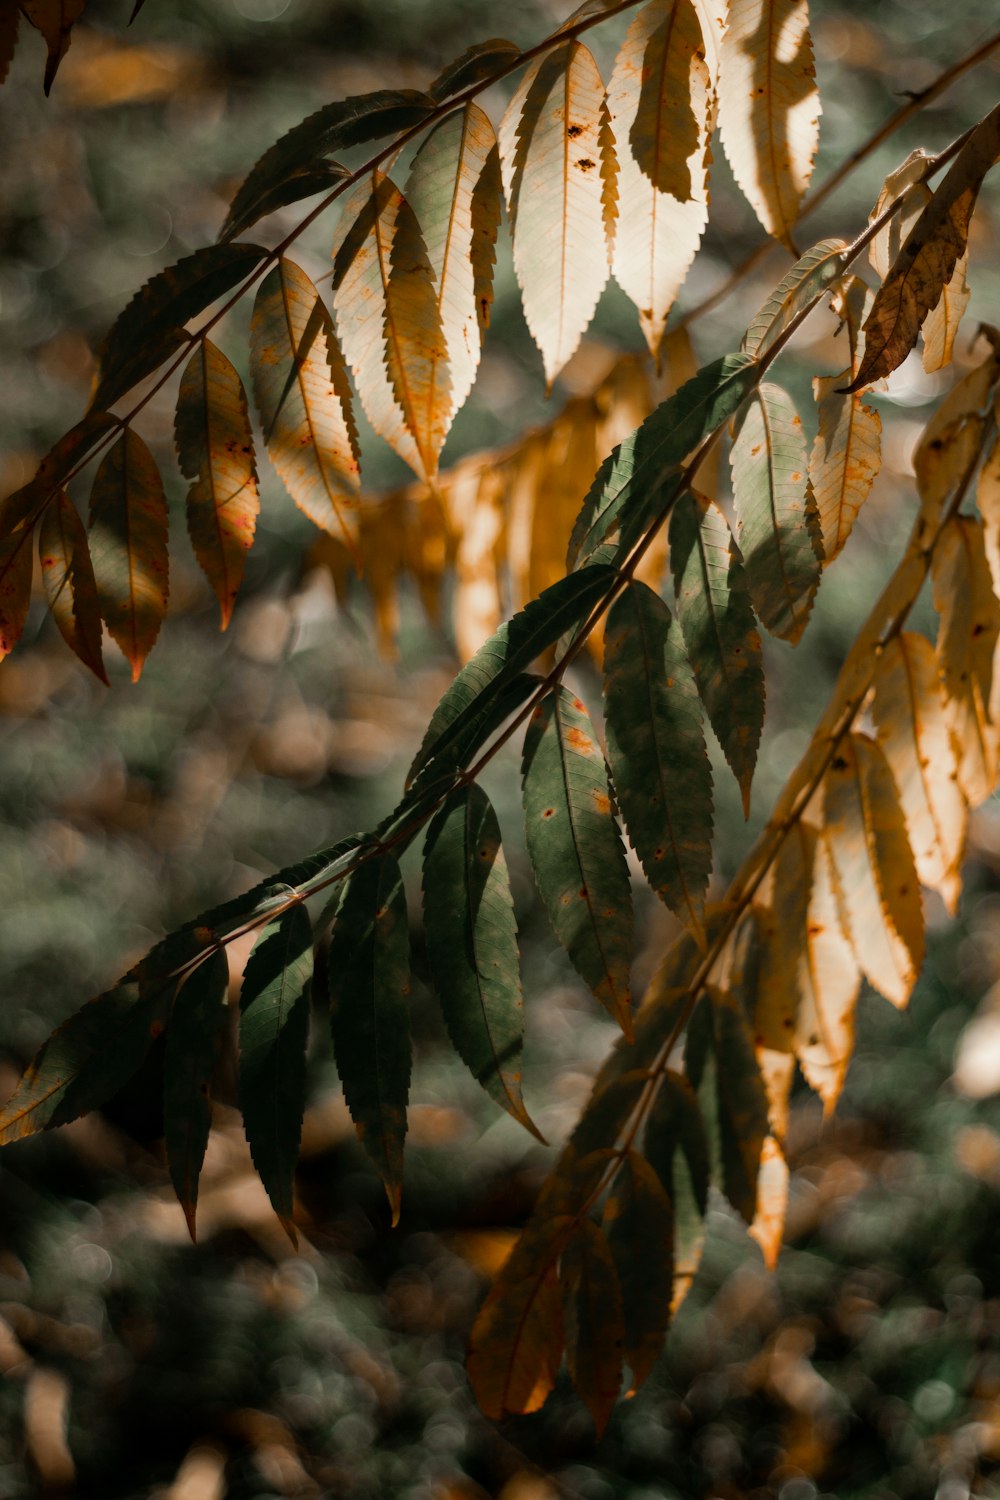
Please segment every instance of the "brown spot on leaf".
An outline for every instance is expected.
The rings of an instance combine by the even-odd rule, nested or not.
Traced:
[[[576,124],[570,124],[567,128],[567,135],[572,139],[574,139],[583,133],[583,127]]]

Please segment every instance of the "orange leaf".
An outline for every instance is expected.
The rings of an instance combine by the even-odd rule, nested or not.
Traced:
[[[39,552],[42,578],[51,612],[65,641],[78,657],[104,684],[108,683],[103,661],[101,619],[96,583],[85,528],[67,494],[61,490],[45,513],[39,533]]]
[[[126,430],[101,462],[90,496],[90,524],[91,552],[101,612],[111,634],[132,666],[133,682],[139,679],[145,659],[155,642],[166,611],[168,595],[167,505],[157,465],[145,443],[130,429]]]

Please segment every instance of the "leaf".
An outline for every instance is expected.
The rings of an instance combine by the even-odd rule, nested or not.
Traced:
[[[251,326],[251,367],[255,398],[268,452],[294,503],[319,527],[341,536],[353,550],[357,523],[359,464],[357,434],[351,410],[349,381],[329,314],[313,283],[295,263],[283,257],[261,284],[255,302]]]
[[[108,408],[190,340],[183,326],[247,278],[267,254],[259,245],[239,244],[204,247],[153,277],[136,293],[112,326],[98,352],[98,374],[91,405],[95,408]]]
[[[959,789],[955,746],[947,723],[933,647],[924,636],[905,631],[886,643],[875,670],[872,712],[879,741],[897,787],[910,838],[916,869],[922,884],[940,892],[949,914],[954,916],[961,887],[960,869],[966,828],[966,803]]]
[[[869,260],[880,281],[886,278],[910,230],[932,196],[925,180],[931,160],[922,148],[917,148],[896,168],[887,175],[868,220],[870,226],[880,219],[890,206],[901,200],[900,207],[875,233],[869,245]]]
[[[252,545],[260,506],[253,442],[242,381],[230,361],[206,338],[195,351],[181,378],[175,421],[175,440],[181,472],[192,481],[186,501],[188,527],[194,552],[219,601],[222,629],[227,628],[244,570],[246,554]]]
[[[425,843],[423,873],[424,916],[428,959],[452,1044],[475,1078],[502,1108],[538,1137],[539,1133],[525,1110],[521,1089],[523,1010],[516,928],[509,880],[496,815],[485,793],[474,783],[455,791],[431,822]]]
[[[135,983],[122,984],[88,1002],[58,1027],[43,1044],[0,1115],[0,1144],[7,1144],[40,1131],[65,1124],[99,1107],[118,1091],[138,1069],[156,1037],[162,1032],[173,998],[173,985],[142,994]]]
[[[970,220],[983,179],[1000,155],[1000,104],[976,126],[913,227],[878,293],[865,325],[866,347],[864,362],[848,390],[854,390],[895,370],[913,347],[926,316],[939,299],[966,247]]]
[[[568,546],[568,568],[575,569],[584,566],[604,544],[619,534],[632,513],[649,514],[651,503],[677,484],[676,469],[708,435],[731,418],[756,382],[757,364],[740,353],[711,362],[659,407],[604,460],[585,499]]]
[[[704,52],[699,18],[691,0],[652,0],[633,17],[608,85],[607,105],[616,145],[618,209],[612,260],[613,275],[639,310],[640,322],[652,356],[657,359],[667,317],[700,244],[708,218],[707,164],[714,91]]]
[[[688,1032],[685,1055],[687,1073],[698,1097],[708,1137],[710,1161],[717,1153],[718,1186],[748,1225],[753,1222],[756,1210],[758,1173],[763,1143],[768,1133],[768,1103],[743,1005],[731,994],[710,988],[700,1002]],[[704,1030],[703,1051],[694,1045],[698,1020]]]
[[[545,54],[527,70],[504,115],[499,134],[505,191],[512,229],[514,262],[528,326],[542,354],[548,389],[573,353],[592,316],[608,276],[605,209],[606,176],[610,171],[601,132],[605,116],[603,82],[591,52],[579,41],[568,41]]]
[[[192,1240],[196,1239],[195,1222],[199,1180],[211,1126],[211,1079],[218,1056],[227,1015],[228,962],[224,949],[216,948],[187,978],[177,992],[167,1034],[164,1061],[164,1098],[165,1144],[171,1180],[184,1213]]]
[[[33,555],[32,540],[33,532],[32,527],[21,522],[0,540],[0,659],[6,657],[14,648],[22,634],[30,604]]]
[[[628,835],[652,887],[664,902],[699,934],[703,902],[711,868],[712,780],[706,752],[696,685],[681,642],[680,630],[663,601],[646,586],[632,581],[615,602],[607,618],[605,642],[605,705],[608,756]]]
[[[947,523],[939,538],[932,558],[932,581],[934,604],[940,615],[937,649],[938,665],[945,696],[945,713],[959,756],[958,771],[960,788],[971,805],[976,807],[994,791],[1000,762],[1000,728],[994,708],[994,661],[1000,629],[1000,605],[993,591],[981,525],[974,517],[956,516]]]
[[[739,538],[751,600],[763,625],[773,634],[796,644],[805,629],[819,582],[822,548],[816,503],[809,486],[805,443],[800,419],[789,397],[781,388],[763,381],[753,394],[743,414],[730,456],[734,497],[739,520]]]
[[[982,519],[984,546],[990,571],[994,593],[1000,593],[1000,441],[994,441],[982,464],[977,482],[976,501]]]
[[[817,405],[819,428],[809,459],[809,475],[817,507],[826,567],[839,555],[850,533],[859,510],[868,497],[881,463],[881,415],[857,394],[841,395],[844,383],[851,380],[858,367],[863,348],[858,327],[869,290],[856,278],[851,278],[840,302],[851,337],[851,366],[839,376],[813,378],[813,392]]]
[[[980,455],[984,422],[989,414],[1000,373],[1000,359],[992,355],[956,381],[936,409],[917,443],[912,460],[918,488],[926,512],[934,519],[938,510],[955,490],[967,484]]]
[[[346,1100],[360,1139],[383,1180],[390,1203],[394,1227],[399,1218],[411,1055],[407,1000],[409,992],[409,936],[405,895],[397,863],[386,851],[365,861],[348,877],[330,942],[329,975],[334,1053]]]
[[[809,249],[785,275],[749,325],[742,342],[742,351],[755,358],[762,358],[802,311],[843,274],[845,240],[828,237]]]
[[[952,360],[953,346],[960,322],[972,296],[967,284],[968,253],[967,249],[957,260],[951,277],[944,287],[939,301],[931,310],[922,327],[924,343],[922,362],[925,373],[933,373],[947,366]]]
[[[493,38],[469,47],[454,61],[446,66],[430,86],[427,93],[435,100],[441,101],[505,72],[520,58],[520,49],[512,42],[499,38]]]
[[[789,1169],[779,1142],[770,1134],[763,1142],[758,1178],[756,1212],[748,1230],[749,1234],[760,1246],[766,1269],[774,1272],[783,1240],[789,1190]]]
[[[332,182],[346,173],[339,163],[328,161],[333,152],[407,130],[429,116],[435,103],[428,95],[412,90],[384,90],[334,102],[308,116],[279,139],[262,155],[237,191],[219,238],[225,241],[242,232],[264,214],[286,202],[296,201],[295,197],[281,198],[291,183],[315,182],[324,172]]]
[[[527,847],[538,886],[555,933],[579,973],[627,1036],[631,1035],[630,969],[632,952],[632,906],[627,864],[613,812],[605,760],[584,704],[561,685],[536,708],[525,737],[522,772]]]
[[[66,492],[60,489],[44,515],[39,535],[39,555],[42,577],[50,610],[65,641],[84,664],[107,686],[108,680],[103,663],[101,621],[96,583],[85,528]]]
[[[12,5],[0,12],[0,85],[5,81],[16,49],[20,13],[17,7]]]
[[[755,626],[742,559],[720,507],[692,492],[677,497],[670,521],[670,561],[676,595],[678,618],[701,699],[728,762],[741,788],[745,816],[749,815],[750,789],[763,722],[765,693],[760,639]]]
[[[674,1070],[666,1069],[649,1115],[644,1142],[645,1156],[657,1173],[669,1197],[677,1197],[676,1169],[679,1157],[683,1158],[695,1205],[702,1216],[707,1210],[710,1162],[703,1118],[690,1080]]]
[[[669,1198],[655,1170],[636,1151],[628,1151],[604,1207],[604,1226],[617,1274],[621,1295],[624,1337],[623,1352],[631,1371],[630,1394],[640,1387],[651,1372],[661,1352],[668,1325],[673,1288],[673,1212]]]
[[[578,1224],[561,1257],[560,1276],[563,1290],[566,1354],[570,1375],[597,1428],[598,1438],[603,1432],[620,1390],[622,1373],[623,1319],[620,1287],[610,1247],[601,1227],[586,1217]]]
[[[498,1422],[506,1413],[528,1413],[539,1409],[555,1385],[564,1345],[562,1299],[555,1264],[575,1225],[571,1216],[532,1217],[494,1283],[472,1327],[467,1365],[468,1378],[479,1407],[487,1418]]]
[[[807,1082],[821,1096],[827,1115],[832,1111],[843,1086],[854,1042],[854,1015],[861,977],[852,949],[841,931],[831,868],[826,846],[815,828],[800,821],[789,833],[789,841],[799,845],[801,878],[812,880],[804,939],[797,970],[799,998],[795,1038],[795,1053]]]
[[[610,567],[594,566],[560,580],[505,623],[455,677],[434,711],[422,743],[408,774],[408,786],[429,762],[472,752],[491,729],[489,710],[507,688],[515,685],[527,666],[587,616],[609,588],[614,576]]]
[[[44,93],[49,94],[60,63],[70,44],[72,27],[86,9],[87,0],[21,0],[21,9],[26,19],[43,35],[47,48],[47,57],[44,77]]]
[[[133,430],[127,428],[99,465],[91,493],[89,525],[93,566],[101,612],[109,631],[131,665],[133,682],[139,679],[143,664],[157,637],[167,608],[169,567],[167,541],[167,505],[159,472],[151,452]]]
[[[728,26],[722,38],[719,117],[723,146],[737,182],[764,228],[795,253],[792,235],[811,176],[818,143],[820,106],[806,0],[731,0],[728,11]]]
[[[277,1215],[295,1244],[293,1222],[293,1180],[299,1149],[306,1090],[306,1051],[309,1027],[309,1000],[313,969],[313,938],[311,922],[303,904],[295,904],[260,932],[244,971],[240,1002],[240,1105],[253,1161]]]
[[[430,358],[426,392],[420,398],[426,408],[425,430],[442,440],[473,386],[481,353],[480,318],[492,301],[492,267],[499,213],[499,184],[495,135],[489,119],[477,105],[470,103],[446,118],[426,136],[412,164],[405,188],[405,199],[422,233],[434,286],[433,291],[442,338]],[[492,204],[477,191],[492,152],[494,156]],[[473,252],[475,247],[481,283],[477,288]]]
[[[924,960],[923,920],[918,879],[893,776],[876,742],[856,732],[841,739],[824,781],[824,835],[830,859],[841,923],[865,975],[886,998],[899,1007],[905,1004]]]

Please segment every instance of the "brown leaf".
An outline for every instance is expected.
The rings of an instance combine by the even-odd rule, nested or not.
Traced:
[[[945,694],[946,715],[959,753],[959,785],[971,805],[976,807],[994,791],[1000,764],[1000,734],[994,700],[998,691],[993,677],[996,647],[1000,632],[1000,604],[994,594],[981,525],[974,517],[956,516],[948,523],[939,540],[932,562],[933,599],[940,616],[937,650],[939,669]]]
[[[30,602],[32,575],[32,528],[22,524],[5,536],[0,543],[0,660],[14,648],[22,634]]]
[[[39,553],[42,577],[50,609],[64,640],[79,658],[104,684],[108,683],[103,661],[101,619],[96,584],[85,528],[67,494],[61,490],[45,513],[39,533]]]
[[[48,51],[44,77],[44,93],[48,95],[60,63],[70,44],[72,27],[86,8],[87,0],[22,0],[21,9],[26,18],[43,35]]]
[[[15,4],[10,4],[0,10],[0,84],[5,80],[16,48],[20,12]]]
[[[155,642],[166,611],[168,594],[167,505],[160,475],[152,454],[135,432],[127,428],[99,465],[91,494],[89,526],[92,558],[102,616],[111,634],[130,663],[134,682],[139,678],[145,658]]]

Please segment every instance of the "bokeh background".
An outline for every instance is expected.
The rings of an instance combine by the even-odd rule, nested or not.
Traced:
[[[415,1070],[402,1226],[390,1233],[381,1190],[355,1142],[336,1080],[318,986],[299,1192],[302,1251],[291,1252],[252,1172],[224,1063],[193,1247],[163,1168],[155,1049],[142,1076],[97,1116],[4,1152],[0,1166],[0,1497],[65,1494],[205,1500],[334,1495],[350,1500],[477,1500],[885,1497],[949,1500],[1000,1493],[1000,803],[976,814],[958,921],[929,901],[930,958],[906,1014],[866,991],[859,1005],[857,1050],[838,1115],[827,1123],[806,1087],[797,1088],[789,1146],[793,1177],[786,1249],[774,1276],[719,1200],[704,1264],[649,1385],[619,1407],[602,1442],[567,1386],[537,1415],[495,1427],[478,1416],[463,1376],[464,1341],[477,1304],[525,1216],[551,1156],[490,1106],[450,1052],[432,994],[414,984]],[[70,657],[36,597],[24,642],[0,670],[0,1084],[6,1092],[50,1028],[119,973],[165,930],[318,845],[374,823],[392,802],[432,706],[456,665],[452,640],[404,590],[396,660],[382,653],[363,590],[338,603],[311,550],[314,536],[262,461],[263,510],[242,596],[226,635],[186,543],[167,401],[144,412],[140,430],[161,458],[173,507],[171,613],[138,688],[115,658],[107,691]],[[48,100],[41,93],[44,47],[27,26],[0,103],[0,486],[13,490],[85,407],[96,344],[119,309],[148,276],[215,237],[237,181],[280,131],[329,100],[383,86],[424,86],[466,44],[500,33],[530,44],[569,7],[529,0],[492,7],[459,0],[151,0],[127,32],[128,0],[92,0]],[[801,647],[768,646],[768,717],[749,828],[718,757],[718,881],[732,873],[815,722],[858,619],[900,550],[914,506],[909,454],[950,374],[927,377],[912,358],[882,395],[886,467],[843,557],[827,576]],[[877,8],[815,0],[813,16],[824,111],[817,183],[900,103],[997,26],[994,0],[884,0]],[[613,1035],[554,946],[520,847],[516,756],[487,773],[508,846],[525,962],[528,1106],[554,1144],[568,1131]],[[477,385],[450,438],[445,461],[511,438],[593,384],[614,354],[642,343],[626,299],[609,288],[583,350],[547,404],[502,235],[494,322]],[[805,240],[859,231],[886,172],[918,144],[936,151],[997,101],[998,53],[876,152],[811,222]],[[717,147],[711,227],[680,309],[709,294],[759,238]],[[1000,323],[997,182],[988,180],[972,243],[973,297],[956,358],[968,366],[977,319]],[[727,350],[788,263],[777,249],[752,278],[691,330],[702,361]],[[811,375],[839,370],[830,317],[816,316],[785,363],[784,377],[806,406]],[[639,984],[673,929],[640,887]],[[364,479],[376,491],[404,477],[388,448],[364,433]],[[326,270],[331,221],[309,233],[299,258],[317,278]],[[416,976],[425,975],[416,863],[408,863]],[[248,310],[236,310],[221,342],[243,364]],[[590,36],[607,76],[621,25]],[[294,209],[261,229],[271,243],[295,222]]]

